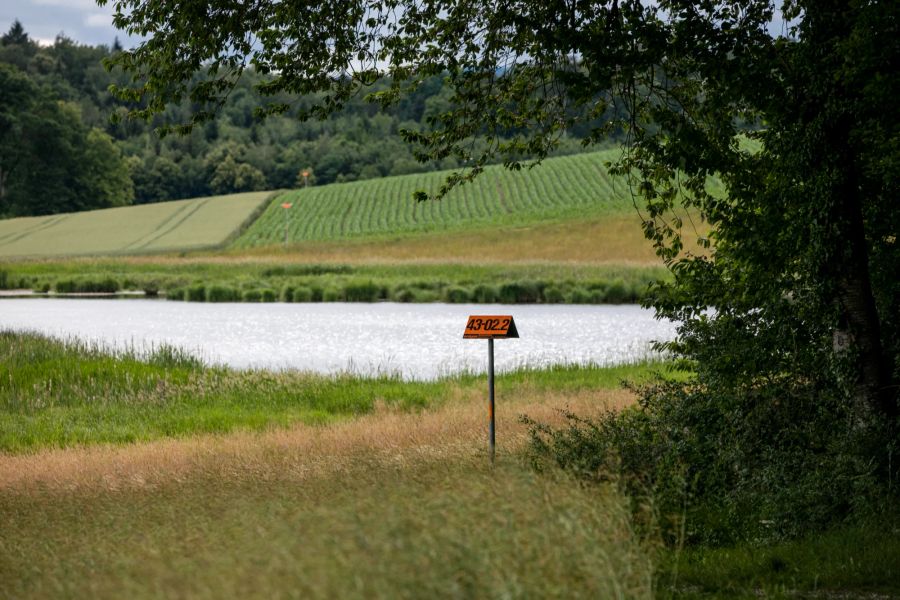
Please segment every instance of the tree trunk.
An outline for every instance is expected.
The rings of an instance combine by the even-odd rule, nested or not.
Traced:
[[[848,176],[836,190],[837,218],[843,227],[845,251],[840,262],[840,271],[837,278],[839,300],[858,353],[857,378],[855,395],[860,416],[867,420],[870,416],[896,417],[898,413],[895,388],[892,384],[892,374],[881,340],[881,324],[872,288],[869,265],[869,255],[859,188],[851,157],[846,157],[848,161],[844,165]]]

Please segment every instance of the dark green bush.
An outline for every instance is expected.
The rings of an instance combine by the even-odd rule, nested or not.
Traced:
[[[442,299],[438,291],[426,289],[413,289],[413,302],[420,303],[426,303],[437,302]]]
[[[307,303],[313,301],[313,294],[311,289],[306,287],[298,287],[293,289],[292,302],[298,302]]]
[[[394,289],[391,295],[391,299],[396,302],[409,303],[416,301],[416,293],[411,289],[405,286],[399,286]]]
[[[370,282],[352,283],[347,284],[344,289],[344,296],[347,302],[374,302],[383,298],[382,293],[382,288],[373,282],[369,281]]]
[[[618,304],[630,302],[634,302],[636,298],[632,288],[626,285],[624,281],[620,280],[614,280],[607,288],[605,292],[605,302],[613,304]]]
[[[242,302],[262,302],[262,291],[255,289],[247,289],[242,292],[241,297]]]
[[[7,271],[0,269],[0,289],[8,289],[9,283],[9,275]]]
[[[57,280],[54,284],[54,288],[57,294],[62,294],[75,293],[77,286],[76,281],[68,279],[63,280]]]
[[[142,289],[144,293],[147,297],[154,297],[158,296],[160,287],[157,281],[146,281],[139,285],[138,284],[138,288]]]
[[[218,285],[211,285],[207,290],[206,300],[209,302],[234,302],[239,300],[240,298],[238,291],[229,287]]]
[[[616,481],[641,505],[653,505],[656,519],[671,540],[680,537],[712,544],[729,544],[737,541],[790,538],[859,516],[864,518],[898,502],[897,490],[879,484],[878,467],[866,456],[874,435],[851,427],[852,402],[820,389],[806,389],[805,384],[783,382],[769,388],[760,387],[730,394],[705,385],[660,382],[638,389],[639,405],[588,420],[568,414],[569,426],[557,429],[531,421],[531,459],[539,469],[550,462],[592,480]],[[898,449],[890,444],[891,432],[873,433],[881,441],[886,464],[896,471]],[[896,474],[881,478],[882,483],[896,478]],[[687,528],[681,533],[682,518]]]
[[[294,301],[294,292],[295,288],[291,285],[286,285],[281,289],[280,299],[282,302],[289,303]]]
[[[484,284],[475,286],[472,295],[472,300],[477,303],[498,303],[499,295],[496,287],[489,285],[482,285]]]
[[[472,293],[466,288],[457,286],[453,286],[446,289],[444,293],[444,301],[451,303],[467,303],[472,301]]]
[[[565,302],[568,304],[590,304],[593,300],[591,292],[581,287],[574,287],[565,295]]]
[[[276,302],[278,298],[277,294],[274,289],[269,288],[265,288],[261,290],[261,298],[262,302],[268,302],[266,303]]]
[[[500,288],[499,293],[499,301],[506,304],[525,303],[536,303],[540,301],[541,297],[541,289],[539,283],[532,281],[504,283]]]
[[[262,277],[275,277],[290,276],[294,277],[313,276],[317,276],[333,274],[349,274],[353,272],[353,267],[346,265],[288,265],[286,266],[278,266],[266,268],[262,272]]]
[[[186,291],[184,288],[176,287],[166,289],[165,293],[167,300],[177,300],[181,301],[186,299]]]
[[[543,301],[547,303],[565,303],[565,297],[564,293],[561,288],[552,285],[545,288],[543,295]]]
[[[186,293],[186,300],[193,302],[201,302],[205,301],[207,297],[206,288],[203,284],[196,284],[187,288]]]
[[[119,285],[117,281],[111,278],[105,278],[101,280],[78,279],[70,280],[59,280],[55,282],[54,288],[56,292],[60,294],[75,293],[116,293],[119,289]]]
[[[344,294],[343,290],[333,287],[324,289],[322,296],[322,301],[327,302],[340,302],[345,300]]]

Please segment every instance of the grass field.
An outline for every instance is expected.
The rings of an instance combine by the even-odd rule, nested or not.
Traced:
[[[448,176],[446,171],[321,186],[293,191],[272,202],[266,211],[232,246],[238,248],[275,245],[284,241],[286,220],[289,242],[341,240],[387,235],[533,225],[541,223],[578,220],[635,211],[626,181],[612,178],[606,172],[605,163],[616,159],[620,152],[616,149],[599,152],[547,159],[540,167],[513,172],[498,166],[490,166],[472,183],[457,187],[441,201],[415,202],[412,194],[418,190],[435,192]],[[288,210],[280,207],[285,201],[293,205]]]
[[[428,384],[223,370],[199,365],[170,348],[141,357],[132,353],[113,355],[80,344],[9,332],[0,337],[0,366],[13,365],[1,375],[5,432],[18,417],[52,415],[55,425],[30,438],[33,443],[0,449],[0,590],[11,598],[92,597],[420,598],[424,596],[463,598],[893,598],[900,589],[900,537],[897,521],[848,527],[770,546],[751,543],[729,548],[672,548],[663,546],[652,530],[634,529],[631,503],[613,484],[587,485],[555,471],[534,472],[522,458],[530,436],[519,415],[558,426],[562,408],[584,417],[603,409],[621,410],[634,402],[630,393],[618,387],[619,379],[643,379],[662,365],[636,365],[607,369],[573,368],[515,372],[498,378],[498,456],[494,468],[486,460],[484,378],[458,377]],[[152,430],[170,409],[180,413],[181,428]],[[311,407],[331,416],[320,420],[302,418]],[[69,436],[69,432],[98,431],[94,437]],[[217,405],[222,409],[216,422],[207,419]]]
[[[0,258],[125,254],[177,251],[216,247],[224,245],[252,220],[270,196],[270,192],[248,193],[47,216],[0,220]]]

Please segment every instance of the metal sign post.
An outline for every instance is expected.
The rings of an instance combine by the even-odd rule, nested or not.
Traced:
[[[488,339],[488,388],[489,410],[489,444],[491,465],[495,461],[495,388],[494,365],[494,339],[506,339],[519,337],[513,317],[509,315],[475,315],[469,317],[464,334],[464,339]]]

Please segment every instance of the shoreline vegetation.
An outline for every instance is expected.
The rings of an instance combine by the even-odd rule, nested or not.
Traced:
[[[427,381],[408,381],[390,373],[369,377],[351,373],[328,375],[292,370],[242,370],[207,364],[179,348],[164,345],[146,349],[115,349],[73,338],[63,340],[41,334],[0,330],[0,453],[19,454],[50,448],[143,442],[173,437],[278,429],[298,424],[311,426],[326,425],[382,411],[413,414],[484,396],[486,375],[460,374]],[[575,399],[595,393],[611,393],[620,400],[631,395],[619,389],[622,379],[645,381],[655,371],[667,368],[665,363],[647,361],[611,367],[565,365],[538,369],[524,368],[497,376],[498,393],[536,403],[543,394]]]
[[[644,300],[652,282],[666,279],[670,275],[661,267],[622,265],[598,265],[542,263],[511,265],[435,264],[304,264],[260,262],[142,261],[71,260],[27,262],[6,265],[0,269],[0,290],[30,291],[35,295],[60,296],[93,294],[161,296],[171,300],[202,302],[372,302],[385,301],[423,303],[431,302],[524,304],[535,303],[571,304],[634,303]]]

